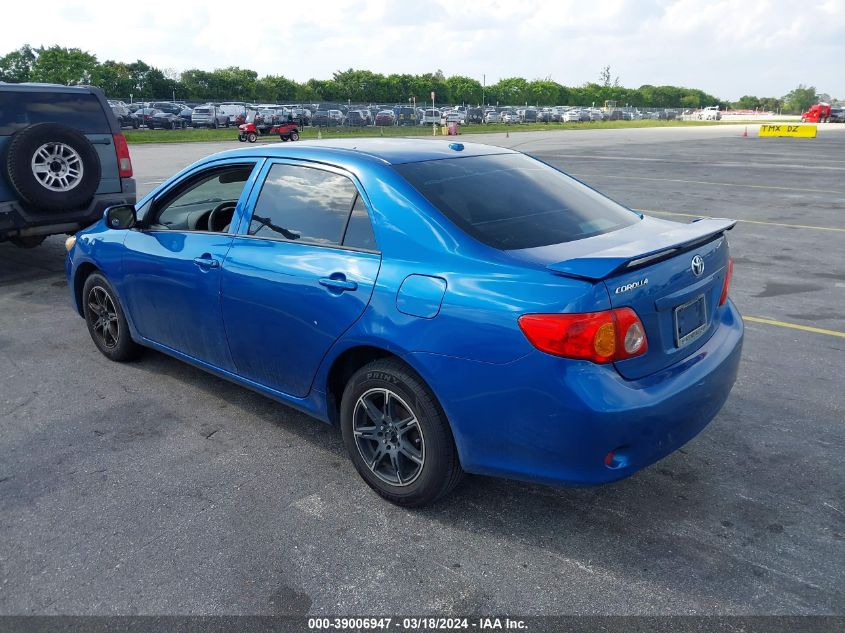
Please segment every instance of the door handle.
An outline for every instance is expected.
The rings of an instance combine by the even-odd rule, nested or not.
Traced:
[[[342,274],[336,277],[324,277],[319,279],[319,284],[327,288],[331,291],[336,291],[340,292],[347,291],[353,291],[357,289],[358,285],[356,282],[347,280]]]
[[[220,264],[218,260],[207,254],[202,256],[194,258],[193,262],[201,268],[218,268]]]

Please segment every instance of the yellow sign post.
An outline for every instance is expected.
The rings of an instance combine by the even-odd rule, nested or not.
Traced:
[[[815,138],[817,135],[817,125],[804,125],[776,124],[778,125],[760,124],[759,137],[783,137],[806,138]]]

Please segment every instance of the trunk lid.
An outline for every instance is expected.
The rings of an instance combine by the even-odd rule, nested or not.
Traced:
[[[510,252],[515,256],[543,265],[556,274],[588,280],[605,285],[612,308],[631,307],[641,319],[648,339],[648,351],[643,355],[615,363],[617,371],[627,379],[639,379],[677,362],[697,351],[713,333],[716,321],[715,316],[727,268],[728,247],[724,232],[733,228],[735,220],[707,219],[684,224],[647,217],[633,226],[576,242]]]

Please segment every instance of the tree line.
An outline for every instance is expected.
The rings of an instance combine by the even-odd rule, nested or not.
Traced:
[[[780,99],[745,96],[733,104],[698,89],[675,86],[642,85],[638,89],[620,86],[618,76],[613,82],[608,65],[601,70],[598,81],[576,86],[565,86],[549,79],[527,80],[519,77],[505,78],[487,87],[475,78],[457,75],[447,77],[440,71],[422,74],[384,74],[352,69],[335,72],[331,79],[311,79],[299,82],[280,75],[259,76],[255,71],[235,66],[211,70],[189,69],[180,73],[172,69],[159,69],[140,60],[130,63],[107,60],[100,63],[96,56],[80,49],[56,46],[35,48],[27,45],[0,57],[0,81],[15,83],[32,81],[70,85],[84,84],[98,86],[111,98],[140,100],[171,99],[182,101],[236,100],[252,102],[285,103],[349,102],[358,103],[401,103],[415,99],[419,104],[428,101],[433,90],[439,103],[530,105],[603,105],[606,100],[614,100],[621,106],[695,108],[716,105],[800,112],[816,98],[815,88],[802,86]]]

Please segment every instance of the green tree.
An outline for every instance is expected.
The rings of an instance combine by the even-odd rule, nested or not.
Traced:
[[[731,105],[737,109],[743,109],[750,110],[757,109],[760,105],[760,100],[755,96],[749,95],[745,95]]]
[[[469,77],[456,75],[446,79],[450,99],[452,103],[459,104],[481,104],[483,88],[481,83],[475,79]]]
[[[799,114],[805,111],[812,105],[818,102],[818,98],[815,87],[811,86],[805,86],[800,83],[797,88],[791,91],[782,98],[784,111],[795,114]]]
[[[91,76],[91,84],[100,88],[107,95],[112,97],[127,98],[133,93],[134,86],[132,74],[126,64],[110,60],[108,60],[93,69]]]
[[[297,99],[297,94],[300,86],[294,81],[282,76],[265,76],[257,81],[255,87],[255,92],[256,100],[271,103],[282,103],[291,102]]]
[[[27,44],[16,50],[11,52],[0,58],[0,81],[12,83],[20,83],[30,81],[32,68],[37,56],[35,51]]]
[[[496,95],[496,100],[503,105],[521,105],[529,101],[528,82],[522,78],[514,77],[502,79],[491,88],[491,94]]]
[[[527,86],[527,100],[530,104],[541,105],[555,105],[559,104],[561,99],[563,86],[549,79],[531,81]]]
[[[38,49],[36,58],[32,65],[31,76],[31,81],[68,85],[85,84],[90,83],[92,75],[98,64],[95,56],[78,48],[66,48],[58,46]]]

